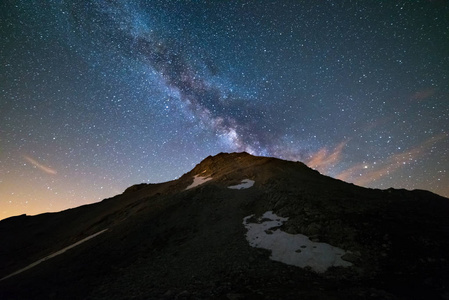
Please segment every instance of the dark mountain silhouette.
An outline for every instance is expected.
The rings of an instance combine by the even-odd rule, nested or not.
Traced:
[[[0,222],[0,299],[449,299],[449,200],[427,191],[387,190],[367,189],[322,175],[301,163],[240,153],[222,154],[207,158],[177,180],[159,184],[141,184],[130,187],[122,194],[101,202],[56,213],[11,217]],[[39,264],[14,275],[10,275],[40,260]],[[58,255],[47,257],[71,245],[73,247]]]

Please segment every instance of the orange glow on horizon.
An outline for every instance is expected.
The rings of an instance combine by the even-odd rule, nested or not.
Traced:
[[[310,159],[306,163],[309,167],[323,171],[329,169],[334,166],[341,161],[341,155],[343,150],[347,143],[346,141],[338,144],[336,148],[331,152],[325,148],[321,148],[318,152],[314,153]]]
[[[419,145],[409,150],[389,156],[385,161],[378,164],[370,164],[371,168],[367,168],[367,164],[363,163],[355,165],[341,172],[337,175],[335,177],[341,180],[352,182],[358,185],[367,185],[379,179],[384,176],[392,173],[411,162],[416,160],[425,155],[431,148],[434,144],[448,136],[446,134],[440,134],[430,138]]]

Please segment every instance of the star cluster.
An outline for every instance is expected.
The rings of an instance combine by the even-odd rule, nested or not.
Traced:
[[[223,152],[246,151],[253,154],[301,161],[327,175],[360,185],[376,188],[428,189],[449,198],[449,5],[447,1],[115,1],[30,1],[3,1],[0,5],[0,218],[23,213],[32,214],[63,209],[97,201],[120,193],[128,186],[143,182],[161,182],[177,178],[207,156]]]

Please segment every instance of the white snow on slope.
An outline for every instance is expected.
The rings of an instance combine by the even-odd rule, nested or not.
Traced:
[[[41,259],[31,264],[26,267],[19,270],[7,276],[3,277],[0,281],[4,280],[11,277],[23,272],[34,267],[42,262],[61,254],[72,248],[81,244],[91,239],[108,230],[109,229],[105,229],[101,231],[87,237],[65,248]]]
[[[254,185],[255,181],[248,179],[243,179],[240,184],[227,187],[230,189],[246,189],[252,187]]]
[[[188,186],[185,190],[187,190],[198,186],[208,181],[214,179],[211,177],[202,177],[198,175],[195,175],[194,178],[194,180],[192,184]]]
[[[352,263],[342,260],[340,257],[346,253],[344,250],[326,243],[312,242],[307,236],[300,234],[291,234],[281,231],[278,227],[282,225],[288,218],[279,217],[271,211],[267,211],[258,221],[258,223],[249,223],[248,220],[255,215],[248,216],[243,219],[243,223],[247,230],[246,239],[252,247],[267,249],[272,251],[270,259],[290,265],[298,266],[302,268],[309,267],[317,273],[325,272],[330,266],[335,266],[350,267]]]

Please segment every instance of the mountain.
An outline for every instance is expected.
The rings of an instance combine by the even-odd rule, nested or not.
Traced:
[[[325,176],[301,163],[240,153],[220,154],[206,158],[192,170],[177,180],[158,184],[140,184],[129,187],[124,193],[101,202],[56,213],[11,217],[0,222],[0,299],[449,299],[449,200],[427,191],[388,190],[368,189]]]

